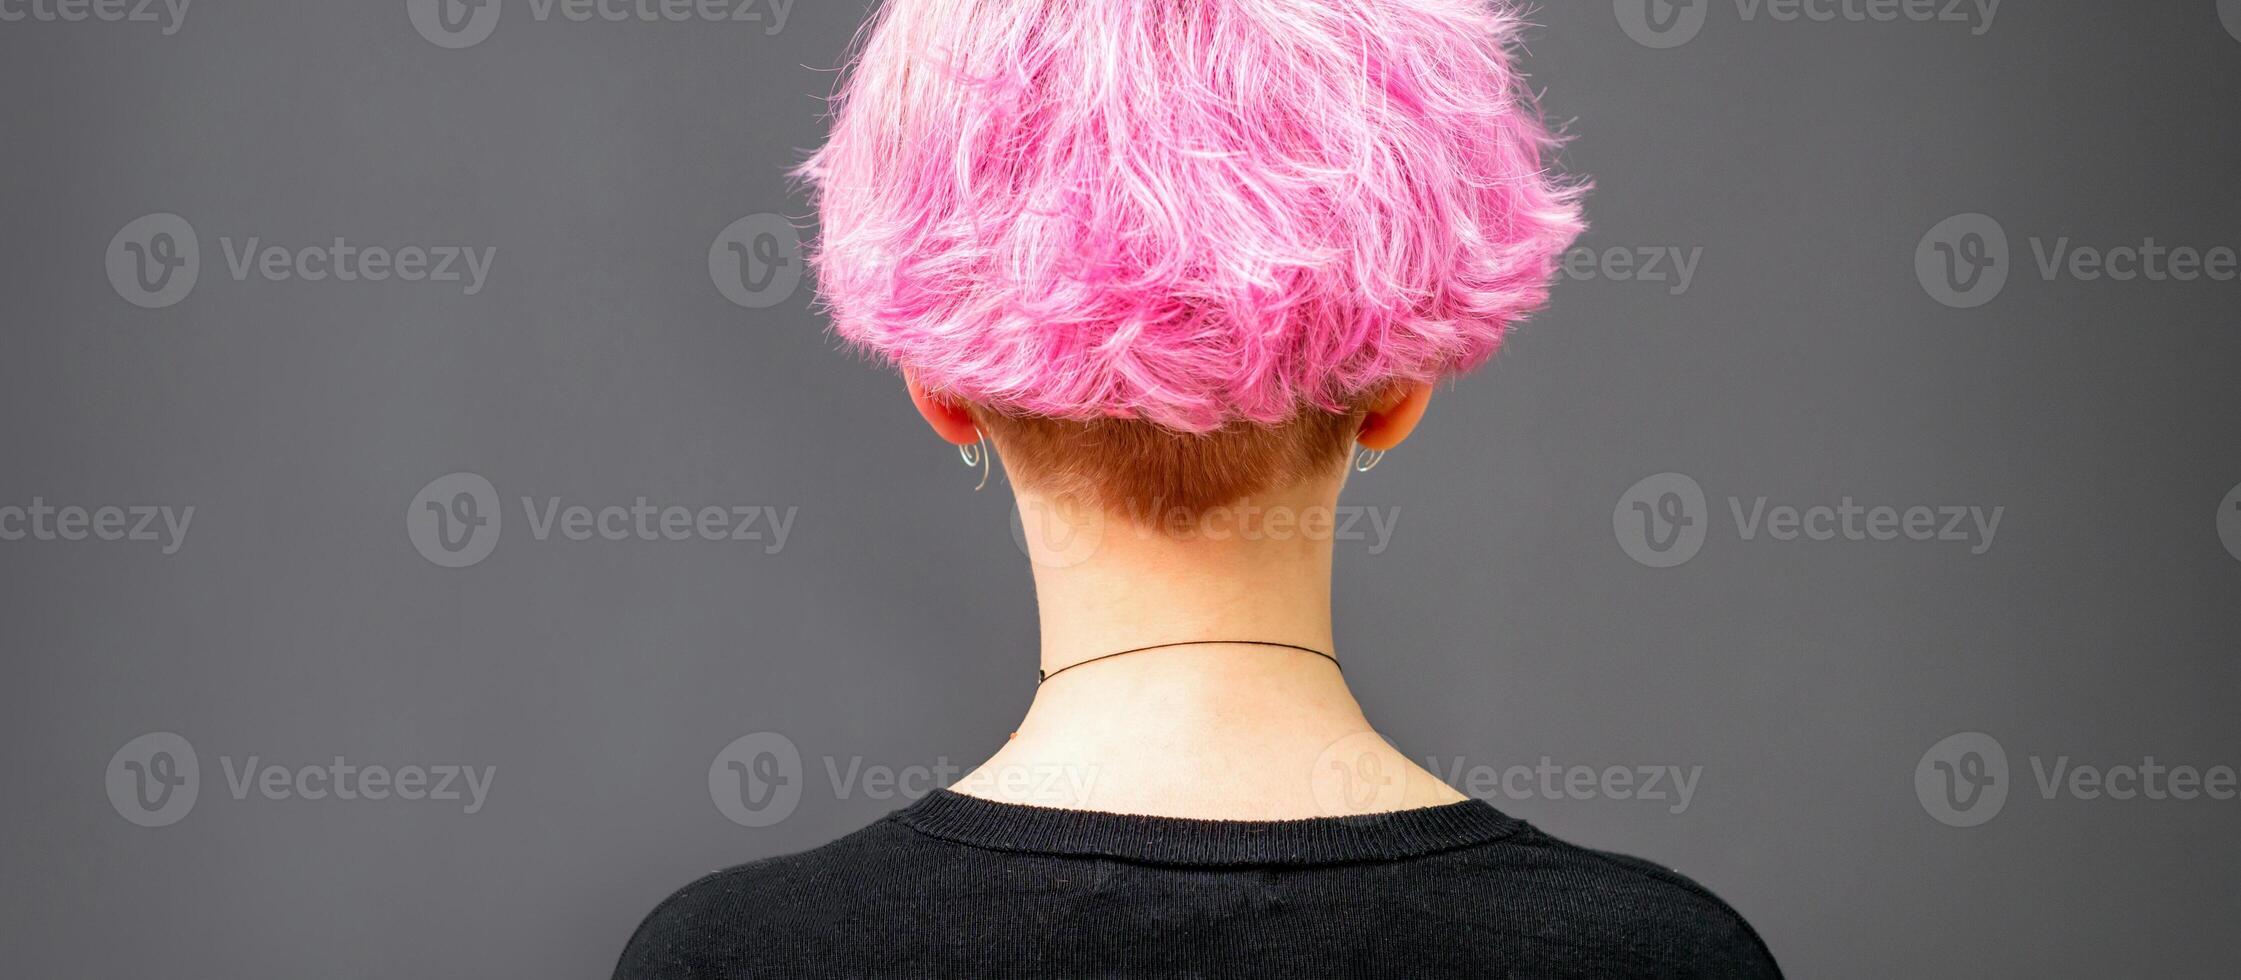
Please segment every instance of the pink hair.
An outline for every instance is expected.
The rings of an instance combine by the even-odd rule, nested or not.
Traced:
[[[810,254],[839,335],[913,373],[931,390],[1004,411],[1071,419],[1132,417],[1191,432],[1237,420],[1277,425],[1307,406],[1335,410],[1392,380],[1427,381],[1476,368],[1493,354],[1509,326],[1545,303],[1558,256],[1581,232],[1580,187],[1543,170],[1555,143],[1509,53],[1522,22],[1499,0],[887,0],[837,93],[830,140],[799,171],[813,187],[823,229]]]

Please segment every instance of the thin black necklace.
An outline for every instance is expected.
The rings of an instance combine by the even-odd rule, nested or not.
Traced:
[[[1312,654],[1328,659],[1343,672],[1343,667],[1335,656],[1326,652],[1308,647],[1286,643],[1263,641],[1220,640],[1216,641],[1182,641],[1158,644],[1114,652],[1087,659],[1050,672],[1038,671],[1038,684],[1042,683],[1061,673],[1086,664],[1131,654],[1183,646],[1218,645],[1249,645],[1289,649]]]

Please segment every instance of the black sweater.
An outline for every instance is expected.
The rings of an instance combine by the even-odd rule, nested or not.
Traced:
[[[1273,822],[1187,820],[1019,806],[939,791],[902,811],[819,849],[720,871],[687,886],[657,907],[629,941],[615,975],[620,980],[702,980],[779,977],[1188,977],[1769,978],[1780,974],[1766,947],[1739,914],[1689,879],[1647,862],[1567,845],[1478,801],[1372,816]]]

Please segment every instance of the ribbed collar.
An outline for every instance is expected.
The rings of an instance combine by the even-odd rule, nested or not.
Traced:
[[[996,850],[1113,858],[1149,863],[1194,866],[1303,865],[1395,860],[1497,840],[1516,832],[1524,824],[1475,799],[1428,808],[1363,815],[1280,821],[1242,821],[1176,818],[1064,809],[995,802],[939,789],[891,818],[904,825],[935,838]]]

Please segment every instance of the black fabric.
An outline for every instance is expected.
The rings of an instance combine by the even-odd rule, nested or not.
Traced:
[[[616,971],[617,980],[703,980],[776,977],[1195,977],[1760,978],[1781,976],[1764,944],[1738,914],[1695,882],[1647,862],[1565,844],[1479,801],[1361,817],[1272,822],[1186,820],[1019,806],[938,791],[912,806],[822,848],[736,867],[695,881],[659,905],[630,939]]]

